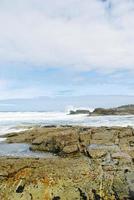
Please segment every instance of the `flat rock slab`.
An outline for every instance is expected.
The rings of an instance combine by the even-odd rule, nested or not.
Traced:
[[[59,199],[67,200],[84,199],[92,199],[94,200],[97,195],[101,199],[116,199],[117,191],[118,193],[119,199],[129,198],[129,184],[132,189],[132,185],[127,182],[123,171],[119,176],[119,172],[116,172],[117,168],[112,167],[108,168],[103,168],[98,162],[94,162],[90,163],[88,158],[82,157],[78,157],[76,158],[71,158],[49,159],[30,159],[26,158],[16,159],[10,159],[0,158],[0,173],[3,178],[4,179],[0,179],[0,199],[7,200],[5,199],[12,200],[37,199],[41,200],[44,199],[48,200]],[[128,176],[129,181],[131,181]]]
[[[37,150],[41,152],[55,153],[57,156],[50,158],[10,158],[0,158],[0,199],[17,200],[33,199],[34,200],[38,199],[53,200],[94,200],[98,199],[109,200],[114,200],[133,199],[134,190],[133,185],[134,159],[134,149],[133,145],[134,137],[134,130],[130,127],[110,127],[112,128],[104,127],[81,127],[78,126],[74,127],[52,127],[50,128],[40,127],[20,133],[14,134],[7,136],[7,142],[25,143],[30,146],[30,149],[36,152]]]

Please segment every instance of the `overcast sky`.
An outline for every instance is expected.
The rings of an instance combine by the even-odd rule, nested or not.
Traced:
[[[31,98],[41,96],[59,96],[104,95],[134,95],[134,0],[43,0],[0,0],[0,99],[19,98]]]

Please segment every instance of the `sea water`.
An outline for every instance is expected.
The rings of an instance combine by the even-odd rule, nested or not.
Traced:
[[[43,153],[36,153],[32,152],[29,150],[29,146],[26,144],[7,144],[4,142],[6,138],[5,139],[3,135],[7,133],[18,132],[26,130],[38,125],[40,126],[53,125],[69,125],[90,126],[97,126],[95,127],[104,126],[124,126],[122,127],[130,126],[134,127],[134,115],[122,116],[91,116],[83,114],[77,115],[69,115],[68,113],[60,112],[0,112],[0,135],[4,138],[0,138],[0,156],[31,157],[51,157],[51,154]]]
[[[126,126],[130,126],[134,127],[134,115],[120,116],[113,116],[115,115],[109,116],[91,116],[83,114],[75,115],[69,115],[68,113],[62,112],[0,112],[0,135],[3,135],[7,133],[16,132],[22,131],[27,129],[30,127],[38,125],[44,126],[47,125],[71,125],[90,126],[97,126],[95,127],[102,126],[121,126],[125,127]]]
[[[20,143],[22,144],[15,143],[11,144],[4,143],[0,143],[0,156],[5,157],[5,156],[8,157],[32,157],[37,158],[35,157],[40,158],[50,158],[54,156],[53,154],[44,152],[45,153],[41,152],[34,152],[29,150],[29,145],[27,144]]]

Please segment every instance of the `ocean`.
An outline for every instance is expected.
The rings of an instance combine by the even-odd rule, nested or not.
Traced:
[[[97,126],[95,127],[102,126],[129,126],[127,125],[134,127],[134,115],[124,116],[90,116],[82,114],[78,115],[70,115],[66,112],[0,112],[0,135],[5,135],[3,134],[14,132],[18,132],[29,129],[30,128],[37,125],[41,126],[52,125],[71,125],[92,126]],[[53,155],[46,153],[32,152],[29,150],[29,146],[26,144],[7,144],[3,141],[7,138],[0,138],[0,156],[31,157],[49,157]]]
[[[90,116],[82,114],[78,115],[70,115],[66,112],[0,112],[0,135],[3,135],[7,133],[14,132],[18,132],[26,129],[31,126],[42,125],[40,126],[51,125],[72,125],[91,126],[130,126],[134,127],[134,115],[120,116]]]

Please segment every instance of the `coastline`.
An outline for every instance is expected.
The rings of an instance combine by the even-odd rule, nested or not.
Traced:
[[[48,152],[54,154],[54,157],[38,158],[0,157],[0,183],[1,189],[0,198],[5,200],[8,199],[37,199],[41,200],[43,199],[47,200],[70,199],[96,199],[94,198],[102,199],[132,199],[133,197],[134,185],[133,187],[134,175],[134,129],[130,127],[94,127],[72,126],[62,126],[54,127],[48,126],[50,127],[35,127],[32,129],[18,133],[7,134],[7,135],[3,137],[7,137],[6,143],[25,143],[30,145],[30,150],[37,152]]]

